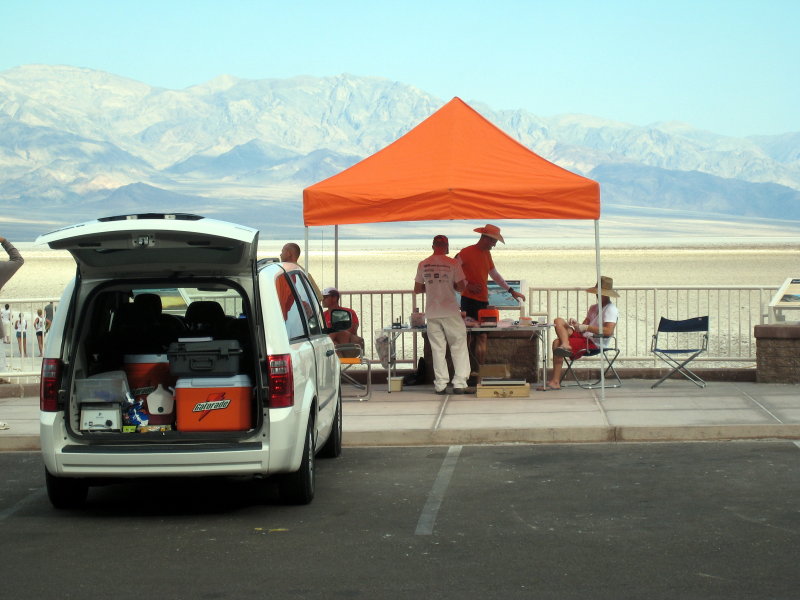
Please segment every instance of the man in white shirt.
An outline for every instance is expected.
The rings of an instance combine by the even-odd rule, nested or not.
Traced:
[[[445,394],[450,380],[446,356],[447,347],[449,344],[454,370],[452,381],[453,394],[475,393],[475,389],[466,386],[470,371],[466,329],[455,294],[464,290],[467,282],[461,265],[455,260],[446,256],[449,252],[449,242],[446,236],[436,235],[432,243],[433,254],[419,263],[415,280],[414,293],[426,293],[426,307],[427,335],[430,342],[433,361],[434,377],[434,386],[436,394]]]

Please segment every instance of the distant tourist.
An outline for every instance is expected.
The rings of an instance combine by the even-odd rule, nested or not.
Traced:
[[[14,327],[19,348],[20,357],[27,357],[27,329],[28,325],[23,313],[19,313],[18,318],[15,322]]]
[[[42,309],[37,309],[37,314],[33,321],[33,325],[38,347],[38,356],[43,356],[43,347],[45,324],[46,324]]]
[[[0,308],[0,336],[5,344],[10,344],[11,319],[12,318],[10,306],[7,302],[1,310]]]

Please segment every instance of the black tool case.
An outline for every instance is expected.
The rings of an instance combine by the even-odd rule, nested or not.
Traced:
[[[176,377],[229,377],[240,374],[240,359],[242,352],[240,343],[236,340],[213,340],[204,339],[196,341],[182,340],[170,344],[167,352],[170,365],[170,373]]]

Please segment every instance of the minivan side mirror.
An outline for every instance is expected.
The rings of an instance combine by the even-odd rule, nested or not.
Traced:
[[[341,331],[349,329],[352,325],[352,321],[350,313],[346,310],[340,309],[333,309],[331,312],[331,320],[330,318],[331,328],[326,329],[326,333]]]

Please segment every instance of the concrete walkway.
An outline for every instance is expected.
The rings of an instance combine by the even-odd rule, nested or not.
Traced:
[[[369,402],[344,401],[344,446],[428,445],[514,443],[630,442],[719,440],[780,438],[800,440],[800,386],[789,384],[764,384],[741,382],[710,382],[702,389],[687,381],[669,380],[654,390],[650,390],[651,380],[626,380],[621,388],[605,390],[605,400],[600,400],[600,390],[566,389],[559,391],[532,391],[529,398],[484,399],[469,395],[435,395],[431,386],[408,387],[401,392],[387,393],[385,385],[377,385]],[[0,450],[39,450],[38,427],[38,397],[0,397],[0,423],[7,423],[8,429],[0,429]]]

